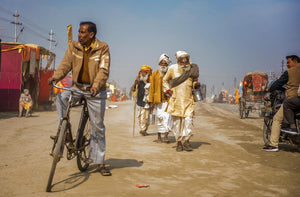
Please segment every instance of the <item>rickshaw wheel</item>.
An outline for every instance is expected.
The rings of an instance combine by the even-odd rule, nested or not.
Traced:
[[[248,118],[249,114],[249,110],[246,110],[245,113],[245,118]]]
[[[259,117],[264,117],[265,116],[265,112],[261,110],[260,112],[259,110]]]
[[[240,102],[239,105],[239,111],[240,119],[243,119],[244,111],[244,106],[242,102]]]

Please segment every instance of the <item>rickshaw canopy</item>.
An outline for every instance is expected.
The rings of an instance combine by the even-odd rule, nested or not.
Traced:
[[[248,89],[250,89],[254,92],[258,92],[265,91],[266,86],[268,82],[268,76],[266,73],[262,72],[248,72],[244,77],[243,86],[245,87],[242,89],[246,90],[244,92],[246,93]]]

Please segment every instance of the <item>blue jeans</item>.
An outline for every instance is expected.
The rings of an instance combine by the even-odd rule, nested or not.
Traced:
[[[102,91],[94,97],[88,96],[84,96],[87,102],[87,105],[90,121],[91,137],[89,158],[93,160],[93,163],[98,164],[104,164],[105,150],[106,149],[105,142],[105,136],[104,115],[107,95],[106,91]],[[65,91],[58,95],[57,94],[56,102],[57,110],[59,118],[59,123],[65,112],[67,107],[67,103],[71,94],[71,91]],[[82,95],[74,92],[72,101],[75,103],[81,99]],[[77,89],[79,88],[73,87],[70,89]]]

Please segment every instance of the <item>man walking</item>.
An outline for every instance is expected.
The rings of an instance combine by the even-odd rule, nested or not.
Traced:
[[[158,63],[159,65],[159,69],[153,72],[153,73],[150,79],[150,87],[149,100],[152,111],[153,109],[156,113],[157,122],[158,134],[158,143],[161,143],[162,141],[161,135],[163,134],[164,135],[163,142],[168,143],[169,143],[168,136],[169,132],[169,128],[168,123],[169,122],[171,117],[165,110],[168,103],[168,97],[164,94],[163,89],[162,80],[166,73],[168,69],[168,66],[171,62],[168,55],[166,54],[162,54],[159,59]]]
[[[192,135],[192,122],[195,108],[193,95],[192,93],[192,89],[200,89],[200,83],[198,82],[199,72],[198,66],[195,64],[191,64],[190,58],[189,54],[184,51],[178,51],[175,55],[177,60],[177,64],[171,65],[163,79],[163,85],[166,93],[171,96],[167,107],[165,111],[172,115],[173,123],[173,130],[177,143],[176,151],[183,151],[183,149],[187,151],[191,151],[192,147],[190,143],[190,139]]]
[[[105,134],[104,117],[106,93],[106,82],[109,76],[110,62],[110,57],[109,48],[107,44],[98,40],[96,37],[97,29],[95,23],[87,21],[89,22],[81,22],[78,33],[78,42],[74,41],[70,43],[62,61],[58,68],[54,73],[53,77],[49,79],[49,84],[53,81],[57,82],[61,80],[72,70],[74,85],[72,88],[88,92],[93,92],[92,96],[84,96],[87,102],[90,121],[91,135],[89,159],[93,163],[98,164],[98,169],[103,176],[108,176],[112,174],[109,169],[105,167],[104,162],[105,152],[106,148],[105,143]],[[59,118],[62,118],[67,106],[67,102],[70,95],[70,91],[63,91],[56,99]],[[78,101],[82,95],[74,94],[74,102]]]
[[[140,134],[144,136],[148,135],[147,130],[149,125],[148,122],[148,118],[150,110],[149,99],[149,98],[150,78],[152,71],[151,67],[148,65],[143,65],[140,70],[138,76],[133,85],[131,88],[131,92],[137,92],[136,97],[136,103],[138,107],[138,118],[139,124]]]

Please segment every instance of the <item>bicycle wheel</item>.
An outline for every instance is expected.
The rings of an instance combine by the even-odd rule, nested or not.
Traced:
[[[77,148],[78,152],[77,159],[77,163],[78,169],[82,172],[86,171],[89,166],[90,162],[89,161],[90,141],[91,136],[90,133],[90,123],[88,118],[87,120],[83,121],[82,120],[81,131],[79,132]]]
[[[243,103],[242,104],[240,100],[239,107],[239,113],[240,119],[243,119],[244,112],[244,108]]]
[[[52,155],[53,153],[53,159],[52,166],[51,168],[47,186],[46,191],[49,192],[51,191],[51,187],[55,171],[57,163],[59,162],[62,152],[61,154],[61,150],[63,149],[64,142],[63,144],[66,129],[67,125],[67,120],[63,120],[59,133],[57,141],[54,149]]]
[[[249,113],[250,112],[248,108],[245,112],[245,118],[248,118],[249,114]]]
[[[263,138],[265,145],[268,145],[270,142],[271,129],[273,121],[273,120],[274,119],[265,117],[264,119],[263,134]]]

